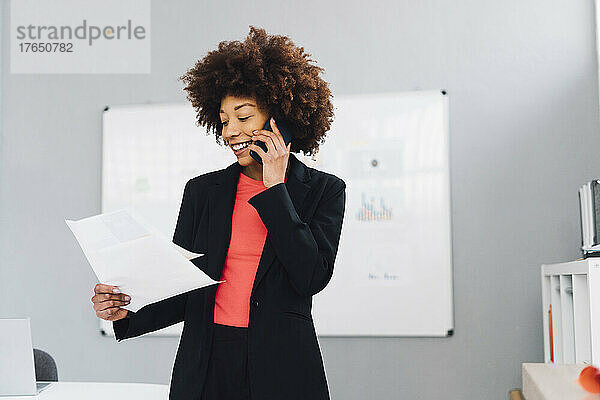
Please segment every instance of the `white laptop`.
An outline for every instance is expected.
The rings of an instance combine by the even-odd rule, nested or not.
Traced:
[[[30,324],[30,318],[23,318],[19,319],[0,319],[0,396],[10,396],[36,395],[46,388],[51,385],[51,382],[36,382],[33,351]]]

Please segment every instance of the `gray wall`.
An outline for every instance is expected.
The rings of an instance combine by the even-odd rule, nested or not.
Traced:
[[[593,0],[532,1],[512,0],[443,1],[438,0],[367,2],[352,0],[342,2],[305,1],[287,5],[277,1],[237,2],[152,1],[152,75],[10,75],[6,49],[9,17],[6,1],[3,18],[2,127],[0,183],[1,260],[0,317],[31,316],[34,346],[45,349],[56,357],[61,381],[127,381],[168,383],[178,342],[176,338],[141,338],[120,343],[98,334],[98,323],[90,303],[95,278],[62,219],[79,218],[100,212],[101,168],[101,109],[107,104],[184,101],[185,97],[177,77],[220,41],[244,38],[250,23],[265,27],[269,33],[285,33],[309,51],[324,68],[335,94],[347,94],[445,88],[449,92],[450,108],[455,314],[455,336],[448,338],[320,338],[333,399],[506,399],[508,389],[521,386],[520,363],[543,361],[539,264],[572,260],[579,256],[577,189],[584,181],[600,176],[600,162],[596,156],[600,142]]]

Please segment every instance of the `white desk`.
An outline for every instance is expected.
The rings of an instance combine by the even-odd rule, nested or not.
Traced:
[[[592,394],[585,391],[577,382],[578,377],[585,364],[560,364],[538,363],[522,363],[523,394],[526,400],[600,400],[600,394]]]
[[[130,400],[168,400],[169,385],[134,383],[91,382],[60,382],[54,382],[43,390],[38,396],[0,396],[0,400],[26,399],[55,400],[104,400],[108,399],[115,400],[125,399]]]

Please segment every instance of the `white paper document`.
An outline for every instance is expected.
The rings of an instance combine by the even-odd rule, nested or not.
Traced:
[[[122,308],[135,312],[146,305],[183,293],[224,281],[215,281],[207,275],[189,260],[202,255],[190,252],[174,244],[162,234],[133,216],[124,209],[113,212],[101,214],[75,221],[65,220],[81,247],[99,281],[104,284],[118,286],[122,292],[132,297],[129,305]]]

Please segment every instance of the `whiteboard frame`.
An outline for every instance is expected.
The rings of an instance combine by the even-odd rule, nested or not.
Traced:
[[[383,334],[342,334],[320,333],[318,329],[319,336],[332,337],[448,337],[453,335],[454,331],[453,272],[452,207],[452,191],[450,169],[451,160],[450,153],[449,116],[449,105],[447,91],[442,89],[435,92],[442,94],[445,106],[444,122],[446,139],[447,165],[447,173],[448,179],[447,186],[448,190],[449,210],[448,212],[449,220],[450,269],[449,274],[450,279],[449,286],[449,313],[448,318],[444,325],[446,328],[437,331],[420,334],[393,334],[389,335]],[[145,334],[140,336],[180,336],[183,328],[183,322],[182,322],[163,329]],[[103,125],[103,165],[102,212],[105,212],[105,194],[104,167],[107,154],[106,154],[104,122],[111,112],[111,107],[107,106],[104,110],[102,115]],[[100,319],[100,331],[103,335],[114,336],[114,332],[112,328],[112,322]],[[115,109],[134,107],[152,107],[170,105],[174,103],[147,103],[145,104],[136,105],[114,106]],[[313,166],[318,169],[314,158],[312,159],[301,154],[295,154],[299,159],[309,166]],[[314,297],[313,303],[316,303],[321,292]],[[336,262],[336,268],[340,268],[337,261]],[[318,328],[317,320],[314,327]],[[370,96],[376,96],[382,94],[374,94]]]

